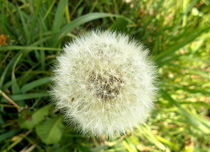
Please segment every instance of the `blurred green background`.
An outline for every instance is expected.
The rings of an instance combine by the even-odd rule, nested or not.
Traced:
[[[18,151],[25,152],[119,152],[205,152],[210,151],[210,71],[210,0],[68,0],[0,0],[0,152],[14,152]],[[63,117],[59,111],[55,111],[48,93],[51,83],[50,76],[56,56],[60,53],[65,43],[70,41],[80,34],[94,29],[108,29],[126,33],[149,48],[151,56],[158,67],[160,92],[153,111],[146,123],[136,128],[132,134],[121,139],[117,137],[106,141],[93,137],[88,137],[76,132],[67,124],[63,121]]]

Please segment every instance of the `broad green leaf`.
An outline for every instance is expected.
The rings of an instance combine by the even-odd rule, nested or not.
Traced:
[[[36,126],[36,132],[37,134],[44,143],[49,144],[54,144],[59,142],[62,136],[63,130],[63,126],[64,128],[63,124],[62,117],[54,117],[56,118],[51,118],[43,122]]]
[[[28,118],[20,117],[25,119],[22,119],[20,120],[20,124],[21,128],[31,129],[32,128],[39,124],[39,123],[45,119],[45,118],[49,113],[52,107],[52,105],[50,104],[48,105],[47,105],[41,108],[36,111],[31,115],[27,116],[27,115],[25,116]]]

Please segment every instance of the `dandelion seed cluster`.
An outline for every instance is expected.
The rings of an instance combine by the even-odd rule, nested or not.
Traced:
[[[137,125],[145,121],[146,117],[153,107],[153,101],[155,96],[156,88],[154,85],[155,77],[155,69],[152,63],[148,58],[148,51],[144,49],[142,45],[134,41],[129,39],[129,37],[118,33],[106,31],[90,32],[82,36],[81,36],[65,46],[64,51],[57,59],[58,63],[54,71],[54,78],[53,76],[54,85],[51,92],[55,99],[56,107],[64,112],[66,119],[70,122],[76,124],[78,129],[85,133],[89,133],[95,136],[104,136],[108,137],[116,135],[123,134],[128,130],[132,130]]]

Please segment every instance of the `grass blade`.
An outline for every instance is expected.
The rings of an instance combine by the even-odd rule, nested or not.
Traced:
[[[7,76],[12,69],[13,65],[14,65],[16,60],[18,59],[20,54],[15,54],[17,55],[13,57],[7,66],[4,70],[2,74],[1,73],[0,84],[0,88],[4,87],[3,86],[3,84]],[[2,48],[1,46],[0,49]]]
[[[41,47],[27,46],[2,46],[1,48],[0,46],[0,51],[16,50],[36,50],[51,51],[60,51],[63,49],[57,48],[53,48],[45,47]]]
[[[19,92],[19,87],[16,80],[15,73],[15,68],[20,59],[22,55],[22,53],[21,53],[16,60],[13,66],[12,73],[12,93],[15,94]]]
[[[155,57],[156,62],[161,66],[167,63],[169,62],[167,61],[172,59],[174,54],[175,54],[175,52],[181,48],[182,48],[193,41],[198,37],[202,35],[202,34],[207,32],[208,30],[209,32],[210,27],[208,27],[203,29],[196,31],[198,32],[191,31],[190,33],[186,33],[185,39],[181,42],[175,45],[174,45],[158,55],[158,56]]]
[[[60,0],[58,4],[57,10],[56,11],[55,18],[53,24],[52,30],[55,31],[59,31],[60,28],[63,23],[64,17],[63,16],[65,12],[65,8],[67,4],[67,0]]]
[[[160,91],[163,97],[168,100],[168,101],[174,105],[178,108],[180,113],[184,116],[185,116],[186,120],[197,129],[204,133],[209,134],[210,132],[210,131],[209,127],[205,127],[207,126],[202,123],[201,122],[200,120],[195,117],[187,111],[177,102],[165,91],[162,88],[161,91]]]
[[[64,26],[58,34],[59,39],[60,38],[64,36],[65,34],[70,32],[75,28],[83,24],[91,21],[94,20],[101,18],[110,17],[117,17],[117,15],[115,15],[107,13],[90,13],[79,17],[68,24]]]
[[[29,93],[25,94],[11,95],[10,98],[11,98],[15,101],[18,101],[30,99],[34,99],[44,97],[46,97],[50,95],[47,93]],[[2,99],[2,101],[7,101],[4,99]]]
[[[45,77],[47,78],[42,78],[29,83],[25,85],[20,89],[22,91],[20,92],[26,93],[28,91],[32,90],[34,88],[42,85],[50,82],[51,81],[50,77]]]

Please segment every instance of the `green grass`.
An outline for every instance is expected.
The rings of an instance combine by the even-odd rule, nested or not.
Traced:
[[[207,152],[210,145],[210,68],[210,0],[182,0],[178,1],[172,0],[135,0],[130,3],[126,3],[122,0],[102,0],[98,1],[82,0],[74,1],[62,0],[58,1],[54,0],[21,0],[17,1],[7,0],[0,0],[0,34],[7,38],[6,45],[0,41],[0,110],[0,151],[4,152],[11,151],[32,151],[65,152],[69,151],[90,152],[97,152],[101,151],[112,152],[135,152],[139,151],[146,152],[170,151],[175,152]],[[61,51],[65,43],[70,41],[80,34],[93,29],[108,29],[118,31],[129,35],[142,43],[151,50],[151,56],[158,67],[159,76],[159,96],[155,104],[155,108],[150,117],[146,123],[136,128],[133,134],[118,141],[118,137],[105,143],[94,137],[87,137],[76,132],[69,126],[63,122],[62,114],[54,110],[48,91],[51,85],[50,76],[56,57]]]

